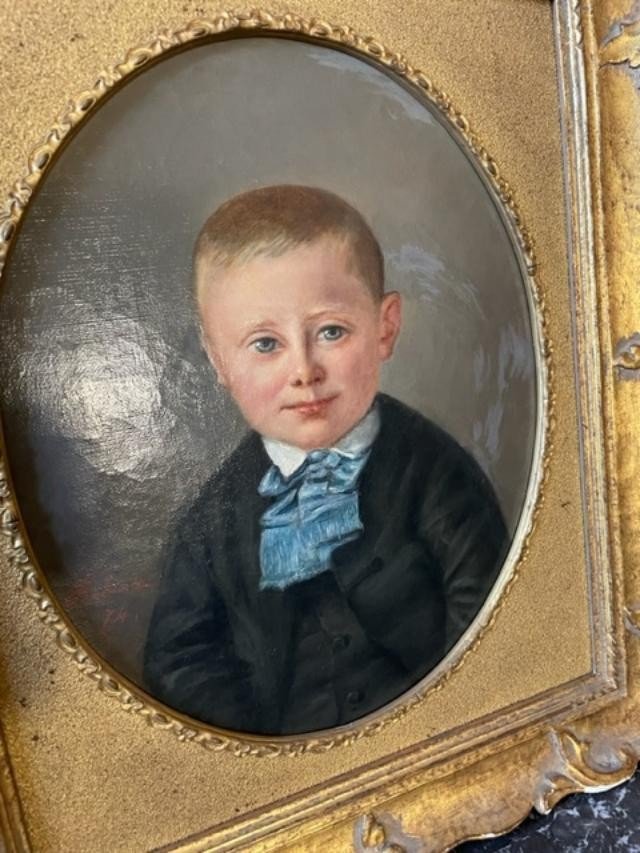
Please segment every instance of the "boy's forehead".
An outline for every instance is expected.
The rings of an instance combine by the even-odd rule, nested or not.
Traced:
[[[244,295],[249,296],[249,290],[253,289],[252,300],[259,293],[261,302],[278,299],[281,284],[303,296],[309,294],[310,283],[323,284],[332,301],[339,303],[350,303],[353,299],[353,289],[345,287],[341,273],[366,294],[372,296],[371,289],[361,275],[354,250],[347,239],[334,235],[325,235],[315,241],[290,247],[283,251],[262,251],[248,258],[223,264],[212,259],[203,261],[196,270],[196,285],[198,306],[201,311],[209,302],[223,302],[230,294],[234,302],[241,301]],[[259,290],[261,282],[270,285],[263,291]],[[239,280],[248,285],[247,289],[238,286]]]
[[[257,263],[266,266],[294,263],[302,257],[311,256],[316,263],[335,259],[349,267],[357,264],[356,252],[348,235],[327,233],[310,240],[295,242],[278,240],[272,241],[260,241],[253,245],[248,245],[233,253],[212,251],[201,258],[196,271],[204,275],[217,274],[223,275],[227,272],[242,270]]]

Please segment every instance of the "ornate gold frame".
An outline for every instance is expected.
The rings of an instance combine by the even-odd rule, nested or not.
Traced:
[[[338,743],[350,747],[365,734],[378,736],[388,721],[408,716],[409,743],[369,762],[361,751],[354,761],[325,765],[309,784],[303,767],[287,795],[231,820],[210,812],[199,821],[177,821],[168,850],[218,850],[249,846],[264,849],[410,849],[417,835],[426,850],[443,850],[463,839],[504,831],[519,822],[532,805],[545,812],[568,792],[606,788],[631,776],[640,753],[640,732],[632,677],[638,668],[636,635],[640,634],[639,545],[632,540],[639,527],[633,485],[640,461],[632,426],[638,410],[636,378],[640,363],[636,314],[640,304],[632,289],[638,271],[631,244],[638,213],[622,191],[640,186],[640,168],[635,165],[633,139],[640,143],[640,110],[636,91],[625,73],[638,51],[638,26],[614,0],[598,3],[556,0],[553,10],[558,66],[572,311],[563,328],[572,334],[578,358],[574,414],[585,427],[577,457],[558,453],[563,470],[581,462],[585,499],[581,510],[586,521],[591,632],[588,637],[575,637],[576,647],[593,644],[591,671],[512,705],[509,724],[498,712],[426,740],[411,707],[430,688],[431,681],[386,715],[336,734],[293,741],[238,738],[193,725],[193,721],[157,710],[90,654],[59,614],[31,562],[6,479],[0,476],[0,528],[8,545],[7,554],[43,620],[55,629],[59,644],[105,693],[116,697],[124,709],[144,715],[154,728],[171,728],[180,740],[199,742],[210,751],[262,756],[321,756]],[[258,30],[321,40],[370,56],[421,89],[449,119],[475,155],[506,210],[530,274],[535,270],[530,238],[522,226],[510,186],[469,127],[468,121],[431,80],[382,45],[383,40],[361,38],[355,31],[298,15],[297,11],[228,13],[162,31],[149,46],[132,50],[123,61],[75,99],[30,158],[28,174],[15,185],[0,223],[0,268],[33,191],[69,132],[120,82],[166,53],[221,34],[239,35]],[[30,850],[29,834],[42,841],[46,821],[38,818],[38,772],[30,771],[18,718],[11,710],[3,718],[8,736],[3,740],[0,821],[9,850]],[[144,827],[119,835],[123,847],[147,847],[150,842]],[[61,742],[74,743],[74,725],[92,726],[90,697]],[[547,363],[559,330],[543,318],[541,328]],[[474,639],[453,667],[445,670],[436,686],[440,689],[471,651],[481,658]],[[118,721],[100,707],[98,724],[107,736],[121,727]],[[570,368],[556,357],[565,377],[549,377],[562,396],[572,380]],[[561,437],[570,430],[566,403],[550,412],[549,425],[562,418]],[[545,319],[560,299],[542,288],[539,302]],[[9,618],[0,623],[3,646],[16,655]],[[377,22],[404,43],[404,22]],[[208,756],[190,761],[183,755],[174,760],[187,775]],[[486,634],[491,634],[499,609],[485,608]],[[548,452],[536,478],[540,483],[552,464]],[[511,580],[502,592],[501,607],[510,602]],[[548,516],[534,533],[542,538],[550,524]],[[135,32],[136,12],[121,20]],[[69,849],[82,849],[83,827]],[[513,4],[516,0],[486,0],[485,5]],[[16,14],[11,32],[18,38],[20,17]],[[11,672],[6,680],[10,691],[18,687]],[[156,733],[152,750],[164,751]],[[542,0],[530,0],[531,8],[547,6]],[[150,740],[139,727],[138,742]],[[331,12],[331,1],[315,4]],[[354,18],[362,14],[353,0]]]
[[[93,88],[72,99],[63,114],[30,156],[26,175],[14,185],[4,210],[0,210],[0,277],[30,201],[65,142],[106,97],[149,65],[175,53],[177,49],[221,38],[239,38],[248,33],[275,36],[296,36],[322,44],[339,47],[384,67],[433,105],[464,147],[494,195],[518,253],[530,307],[536,357],[538,412],[536,449],[525,506],[499,583],[468,634],[433,672],[389,708],[334,732],[277,738],[243,735],[202,725],[160,705],[126,680],[87,646],[57,604],[20,523],[20,510],[11,494],[8,466],[0,454],[0,529],[9,543],[8,558],[20,574],[22,586],[36,602],[39,616],[55,632],[58,645],[70,655],[80,670],[92,679],[102,691],[117,699],[125,710],[142,715],[152,727],[171,730],[181,741],[194,741],[211,751],[228,750],[238,756],[298,755],[307,751],[321,751],[372,735],[404,715],[431,690],[440,689],[473,648],[504,602],[509,588],[526,559],[550,458],[550,425],[553,412],[553,375],[545,306],[534,276],[536,264],[531,239],[521,219],[512,190],[495,162],[446,94],[438,90],[426,75],[412,67],[402,55],[394,53],[374,39],[360,36],[350,28],[288,14],[278,16],[258,9],[246,14],[224,13],[212,20],[197,20],[176,31],[162,33],[147,46],[131,49],[123,61],[100,75]]]

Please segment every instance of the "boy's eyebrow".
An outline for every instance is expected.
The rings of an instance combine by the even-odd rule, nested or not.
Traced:
[[[276,320],[268,319],[261,319],[258,321],[252,321],[245,324],[239,331],[241,338],[243,339],[252,334],[258,331],[269,331],[278,325]]]
[[[260,320],[254,321],[250,321],[241,327],[240,332],[242,339],[258,331],[267,331],[276,328],[280,325],[278,320],[269,318],[261,318]],[[344,302],[331,303],[318,310],[311,313],[305,316],[305,320],[315,320],[325,315],[349,310],[351,304]]]
[[[350,303],[342,302],[332,303],[321,309],[311,314],[307,315],[306,319],[312,320],[320,317],[326,314],[347,311],[352,307]]]

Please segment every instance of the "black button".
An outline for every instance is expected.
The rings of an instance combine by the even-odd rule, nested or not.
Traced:
[[[332,641],[332,646],[333,650],[337,652],[341,651],[345,649],[349,646],[351,639],[350,635],[347,634],[335,635]]]
[[[348,703],[352,705],[356,705],[360,703],[363,698],[363,693],[359,690],[353,690],[348,693],[346,697]]]
[[[370,565],[370,569],[374,571],[378,571],[382,569],[384,564],[382,559],[379,557],[375,557],[372,561]]]

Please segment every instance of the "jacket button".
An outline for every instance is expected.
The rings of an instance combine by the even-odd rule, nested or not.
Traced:
[[[332,641],[332,646],[333,650],[337,652],[342,651],[348,647],[352,638],[347,634],[335,635]]]
[[[353,690],[348,693],[346,697],[348,703],[352,705],[356,705],[360,703],[363,698],[363,693],[359,690]]]
[[[382,569],[384,564],[382,559],[379,557],[375,557],[370,564],[370,569],[374,571],[378,571]]]

